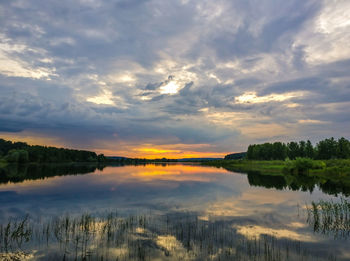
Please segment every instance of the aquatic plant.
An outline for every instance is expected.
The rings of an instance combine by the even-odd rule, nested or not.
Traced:
[[[340,198],[340,202],[326,201],[322,200],[318,202],[312,202],[311,206],[307,206],[308,218],[308,223],[313,226],[314,232],[325,234],[331,234],[336,237],[346,238],[350,236],[350,202],[344,198]]]
[[[333,260],[331,256],[325,258],[317,253],[308,252],[301,242],[284,239],[278,239],[270,235],[265,235],[249,237],[239,234],[232,221],[206,220],[200,219],[197,214],[189,213],[170,213],[166,215],[132,215],[124,217],[119,216],[117,211],[103,215],[93,215],[86,213],[80,216],[71,216],[67,215],[44,220],[40,222],[31,219],[27,216],[20,220],[11,219],[5,224],[0,225],[0,256],[29,255],[39,255],[51,260],[151,260],[155,258],[177,260],[262,260],[266,261],[281,260]]]

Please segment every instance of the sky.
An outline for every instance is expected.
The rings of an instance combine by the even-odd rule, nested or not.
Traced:
[[[20,0],[2,0],[0,4],[0,138],[25,141],[31,144],[48,145],[91,150],[107,155],[150,158],[221,157],[228,153],[245,151],[249,144],[266,142],[310,139],[313,143],[332,136],[350,138],[350,0],[170,0],[62,0],[58,1]]]

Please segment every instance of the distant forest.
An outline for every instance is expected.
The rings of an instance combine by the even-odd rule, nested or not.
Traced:
[[[332,159],[350,159],[350,141],[342,137],[337,140],[333,138],[322,140],[314,146],[309,140],[296,142],[294,141],[288,143],[276,142],[272,143],[256,144],[249,145],[247,152],[237,153],[227,155],[224,159],[236,159],[245,158],[251,160],[284,160],[288,158],[292,160],[299,158],[305,158],[325,160]],[[94,162],[98,163],[102,162],[131,164],[153,162],[170,162],[178,160],[160,159],[151,160],[141,159],[132,159],[120,157],[106,157],[102,154],[97,155],[95,152],[90,151],[69,149],[34,145],[29,145],[24,142],[13,142],[0,139],[0,161],[12,163],[26,163],[30,162],[35,163],[66,162]]]
[[[148,159],[131,158],[121,157],[107,157],[102,154],[97,155],[95,152],[90,151],[69,149],[34,145],[29,145],[24,142],[14,142],[0,139],[0,167],[2,162],[13,163],[70,163],[74,162],[95,163],[127,164],[138,164],[160,162],[176,162],[177,160],[163,158],[150,160]]]
[[[350,141],[342,137],[337,140],[332,137],[318,142],[314,147],[309,140],[296,142],[294,141],[287,143],[277,142],[271,143],[257,144],[249,145],[246,157],[247,159],[256,160],[284,160],[287,158],[293,160],[299,157],[305,158],[325,160],[332,159],[350,159]]]
[[[3,139],[0,139],[0,159],[10,163],[20,163],[35,162],[39,163],[50,162],[104,162],[106,159],[102,153],[98,155],[94,152],[82,150],[67,149],[63,148],[50,147],[34,145],[29,145],[24,142],[17,142],[7,141]]]

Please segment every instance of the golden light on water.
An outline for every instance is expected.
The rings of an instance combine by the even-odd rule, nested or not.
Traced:
[[[84,193],[92,191],[97,194],[101,194],[117,201],[118,197],[123,202],[131,197],[131,203],[142,201],[144,197],[156,204],[160,202],[168,204],[178,211],[186,211],[190,210],[200,213],[199,219],[208,221],[238,217],[242,219],[246,217],[254,217],[258,221],[282,207],[293,211],[279,212],[275,219],[269,222],[257,223],[247,223],[229,224],[237,233],[249,239],[267,235],[280,239],[284,238],[304,242],[319,242],[318,236],[304,230],[309,226],[296,217],[297,209],[296,202],[303,202],[307,193],[291,191],[267,190],[261,187],[249,186],[246,175],[230,172],[221,168],[206,167],[194,164],[169,163],[171,164],[153,164],[133,166],[113,167],[107,167],[103,169],[97,169],[92,173],[84,175],[58,176],[37,180],[28,180],[21,183],[14,183],[0,184],[0,192],[12,191],[19,195],[49,195],[59,193],[75,196],[77,192]],[[180,252],[181,244],[171,235],[164,234],[157,238],[157,244],[167,249]],[[141,233],[148,232],[139,228],[136,232]]]
[[[234,226],[237,228],[237,232],[249,238],[257,238],[261,236],[262,235],[269,235],[278,238],[286,238],[299,241],[310,242],[317,242],[316,238],[315,238],[311,235],[307,235],[299,233],[298,232],[287,229],[283,229],[266,227],[257,225],[251,225],[247,226]]]
[[[90,184],[94,184],[94,186],[106,184],[111,187],[111,191],[122,184],[140,182],[147,182],[156,184],[161,181],[169,181],[168,186],[173,186],[172,181],[177,182],[213,182],[217,180],[220,174],[227,174],[228,170],[199,166],[201,165],[179,164],[174,163],[165,165],[159,164],[151,164],[135,166],[112,167],[108,167],[101,170],[96,169],[91,175],[86,176],[82,175],[74,176],[56,176],[41,180],[26,180],[20,183],[14,183],[0,184],[0,192],[3,191],[13,190],[19,193],[26,193],[37,190],[49,188],[53,190],[58,186],[64,186],[65,182],[72,184],[81,180],[88,180]],[[161,186],[167,186],[163,182]]]
[[[217,176],[211,174],[228,174],[227,170],[193,165],[187,165],[172,163],[174,164],[161,165],[161,164],[153,165],[155,164],[150,164],[143,166],[124,166],[123,169],[115,168],[107,168],[103,170],[96,170],[95,173],[103,176],[103,179],[112,183],[115,181],[120,182],[124,182],[133,180],[146,181],[168,180],[169,181],[192,181],[209,182],[217,179]],[[118,174],[116,177],[116,172]]]

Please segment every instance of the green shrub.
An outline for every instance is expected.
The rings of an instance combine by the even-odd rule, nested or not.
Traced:
[[[29,161],[29,156],[27,151],[25,150],[10,150],[6,156],[5,155],[5,160],[11,163],[25,163]]]
[[[283,168],[283,172],[287,174],[288,173],[293,173],[294,171],[295,166],[293,162],[294,161],[291,161],[288,157],[285,161],[285,164]]]
[[[309,158],[305,158],[297,157],[295,161],[294,160],[295,168],[298,172],[299,173],[303,173],[307,171],[313,167],[313,160]]]
[[[306,158],[298,157],[296,159],[292,161],[290,160],[286,160],[285,163],[283,170],[285,173],[298,174],[304,173],[309,171],[309,169],[318,168],[323,168],[325,167],[325,163],[321,162],[322,161],[316,162],[310,158]]]
[[[340,159],[336,160],[332,159],[334,160],[327,160],[326,163],[327,169],[328,167],[332,167],[336,166],[344,168],[346,167],[350,167],[350,160],[348,159]]]
[[[312,165],[312,169],[325,169],[326,167],[326,163],[323,161],[313,161]]]

